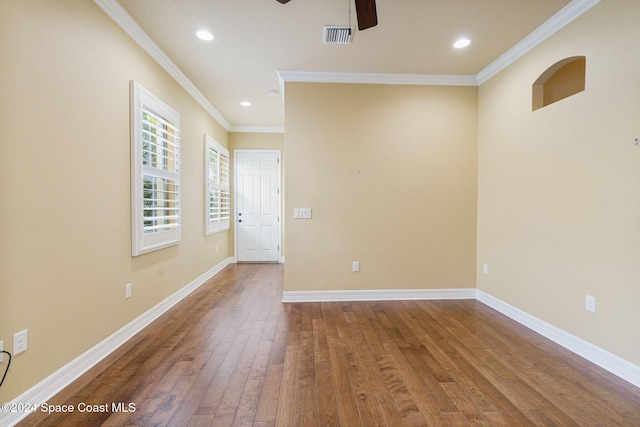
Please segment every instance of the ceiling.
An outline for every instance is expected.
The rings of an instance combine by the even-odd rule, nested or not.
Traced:
[[[179,70],[182,75],[223,118],[223,125],[229,129],[282,129],[284,125],[283,96],[272,91],[282,92],[278,71],[313,72],[313,81],[321,81],[337,73],[391,73],[395,75],[472,77],[467,81],[478,82],[476,77],[529,35],[555,15],[555,19],[576,3],[585,3],[593,0],[460,0],[377,0],[378,26],[362,31],[356,31],[350,45],[330,45],[322,43],[323,25],[356,25],[354,0],[292,0],[284,5],[274,0],[116,0],[151,40]],[[467,37],[473,42],[465,49],[455,49],[451,46],[459,37]],[[195,32],[202,29],[210,31],[216,39],[207,42],[196,38]],[[241,106],[240,101],[249,101],[252,105],[248,107]],[[95,0],[100,4],[107,0]]]

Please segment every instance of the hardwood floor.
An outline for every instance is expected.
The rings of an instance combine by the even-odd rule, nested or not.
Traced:
[[[50,401],[49,405],[74,405],[74,413],[31,414],[20,426],[405,426],[530,426],[640,426],[640,390],[547,340],[476,301],[414,301],[281,304],[282,264],[235,264],[228,267]],[[108,406],[107,412],[78,412],[83,404]],[[112,403],[135,404],[135,412],[113,412]]]

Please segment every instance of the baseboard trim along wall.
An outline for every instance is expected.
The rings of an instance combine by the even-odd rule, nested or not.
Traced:
[[[419,300],[442,299],[476,299],[476,289],[472,288],[463,288],[461,289],[412,289],[390,290],[344,290],[322,291],[283,291],[283,303],[306,302],[329,302],[352,301],[375,301],[398,300]]]
[[[567,332],[529,314],[482,291],[477,290],[477,300],[536,332],[576,354],[634,385],[640,388],[640,367],[625,360],[605,350]]]
[[[462,288],[464,289],[366,290],[316,291],[284,291],[282,301],[286,303],[307,302],[373,301],[390,300],[466,299],[475,299],[479,301],[580,356],[632,384],[640,388],[640,367],[633,364],[611,353],[525,312],[482,291],[472,288]]]
[[[482,291],[472,288],[458,289],[424,289],[349,291],[284,291],[282,299],[283,303],[312,302],[366,301],[399,300],[474,299],[479,301],[591,362],[640,388],[640,367],[539,319]],[[50,399],[164,313],[228,265],[235,262],[235,258],[230,257],[212,268],[166,299],[134,320],[15,399],[10,403],[32,402],[37,406]],[[29,413],[7,412],[0,412],[0,426],[13,426],[26,417]]]
[[[107,338],[13,400],[19,406],[25,402],[29,402],[39,408],[42,403],[46,402],[102,360],[168,310],[227,266],[235,262],[235,257],[230,257],[213,267],[173,294]],[[13,426],[26,417],[30,412],[2,412],[0,414],[0,426]]]

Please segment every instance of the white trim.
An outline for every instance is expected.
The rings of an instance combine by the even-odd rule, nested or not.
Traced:
[[[482,70],[476,75],[403,74],[385,73],[351,73],[300,71],[277,71],[284,100],[284,82],[315,82],[332,83],[420,85],[457,86],[479,86],[515,61],[554,33],[597,4],[601,0],[572,0],[569,4]],[[214,118],[229,132],[266,132],[283,133],[285,128],[274,127],[232,126],[175,64],[155,43],[116,0],[93,0],[97,5],[109,16],[146,52],[168,73]]]
[[[479,86],[485,82],[560,29],[568,24],[601,1],[602,0],[572,0],[570,3],[521,40],[482,70],[476,75],[452,75],[418,74],[368,73],[313,72],[309,71],[293,71],[279,70],[278,74],[282,93],[284,94],[284,82],[348,83],[355,84],[424,85],[453,86]]]
[[[97,5],[110,17],[153,59],[197,102],[228,131],[231,127],[230,123],[221,114],[188,78],[158,46],[116,0],[93,0]]]
[[[22,404],[28,402],[39,407],[42,403],[46,402],[118,348],[184,298],[228,265],[234,262],[234,258],[228,258],[223,261],[198,277],[184,287],[126,325],[104,340],[52,374],[13,400],[11,403]],[[26,417],[30,412],[0,412],[0,426],[13,426]]]
[[[278,80],[279,80],[280,91],[283,103],[283,107],[285,104],[285,82],[280,71],[277,71]]]
[[[472,288],[462,288],[458,289],[414,289],[392,290],[344,290],[322,291],[284,291],[282,303],[307,302],[329,302],[352,301],[376,301],[399,300],[472,299],[476,299],[476,289]]]
[[[530,51],[540,43],[560,29],[597,4],[601,0],[572,0],[570,3],[550,18],[511,48],[478,73],[476,77],[479,86],[514,62],[523,55]]]
[[[595,364],[637,387],[640,387],[640,367],[537,318],[480,290],[473,288],[440,289],[345,291],[284,291],[282,303],[307,302],[406,300],[449,299],[475,299]],[[187,285],[116,332],[112,335],[16,398],[11,402],[16,404],[30,402],[37,406],[54,396],[152,322],[228,265],[236,262],[235,258],[229,257],[200,276]],[[29,412],[0,412],[0,425],[11,427],[26,417]]]
[[[204,235],[207,236],[216,233],[228,231],[230,228],[232,212],[231,199],[231,160],[229,150],[211,137],[205,133],[204,136],[204,222]],[[222,192],[226,190],[228,197],[229,210],[227,219],[218,218],[212,221],[211,214],[211,190],[218,192],[218,201],[216,206],[221,218],[223,201]],[[211,151],[217,153],[218,158],[215,172],[217,183],[211,183],[211,169],[210,159]],[[226,158],[227,163],[226,165],[227,181],[226,185],[223,185],[222,175],[223,165],[223,158]]]
[[[131,183],[131,212],[132,256],[137,256],[178,244],[181,240],[181,215],[182,211],[181,200],[181,168],[180,149],[181,145],[180,124],[180,114],[135,81],[130,80],[130,119]],[[157,227],[160,232],[146,233],[144,222],[148,219],[156,220],[157,216],[145,217],[144,201],[145,197],[144,180],[145,175],[153,179],[159,178],[173,183],[175,188],[174,208],[176,215],[171,224]],[[152,116],[164,123],[168,123],[173,130],[174,155],[172,159],[175,166],[174,170],[166,169],[161,165],[144,164],[143,155],[145,140],[143,136],[144,132],[143,114],[145,110]],[[154,186],[153,198],[157,198]]]
[[[640,388],[640,367],[629,362],[609,352],[525,312],[482,291],[477,289],[477,299],[481,302],[534,331],[551,340],[574,353]]]
[[[477,75],[415,74],[319,72],[307,71],[277,71],[283,99],[285,82],[306,82],[370,84],[410,85],[465,86],[479,86],[515,61],[554,33],[597,4],[601,0],[572,0],[570,3],[482,70]],[[215,119],[229,132],[250,132],[283,133],[284,127],[232,126],[224,117],[172,61],[155,43],[116,0],[93,0],[97,5],[110,17],[188,93]]]
[[[272,127],[262,126],[264,127],[256,126],[231,126],[228,132],[247,133],[284,133],[284,127],[278,127],[276,126]]]
[[[307,82],[330,83],[371,84],[402,85],[425,85],[448,86],[478,86],[476,76],[472,75],[446,75],[424,74],[405,74],[383,73],[355,73],[333,72],[292,71],[279,70],[278,73],[280,81],[287,82]]]
[[[592,363],[604,369],[639,388],[640,386],[640,367],[588,342],[527,313],[482,291],[472,288],[463,288],[459,289],[446,289],[360,290],[310,291],[283,291],[282,303],[313,302],[372,301],[411,300],[451,299],[475,299],[530,329],[536,332]]]

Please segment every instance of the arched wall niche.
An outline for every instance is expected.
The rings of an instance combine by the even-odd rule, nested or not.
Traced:
[[[532,89],[532,110],[534,111],[585,90],[586,56],[574,56],[558,61],[541,74],[538,79],[534,82]]]

